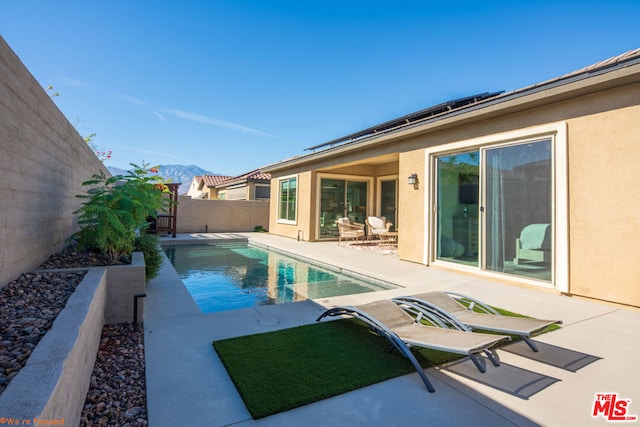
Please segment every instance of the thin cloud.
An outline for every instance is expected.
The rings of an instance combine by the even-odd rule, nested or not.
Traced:
[[[156,111],[153,111],[153,114],[157,116],[159,119],[161,121],[166,123],[167,121],[165,117],[161,114]]]
[[[260,136],[268,137],[277,139],[281,139],[275,135],[235,123],[230,122],[186,111],[175,109],[159,109],[147,102],[143,100],[129,95],[119,94],[118,98],[127,102],[140,106],[151,109],[153,113],[163,122],[167,122],[166,118],[162,113],[168,114],[183,119],[206,124]]]
[[[163,110],[163,112],[184,119],[211,125],[226,128],[256,135],[277,138],[276,136],[262,131],[258,130],[234,123],[221,120],[186,111],[171,109]]]
[[[117,97],[120,99],[133,104],[149,108],[154,108],[148,102],[132,96],[122,94],[118,94]]]

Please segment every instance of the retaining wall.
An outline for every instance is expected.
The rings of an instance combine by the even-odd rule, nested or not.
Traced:
[[[144,259],[141,251],[132,255],[132,265],[91,268],[69,299],[66,306],[57,317],[52,326],[35,348],[24,366],[0,396],[0,418],[7,420],[18,420],[21,425],[28,421],[35,426],[39,420],[73,426],[78,425],[88,390],[104,323],[133,322],[133,295],[144,292],[145,284]],[[142,303],[139,302],[139,319],[142,319]]]
[[[110,176],[106,168],[44,90],[42,85],[33,77],[2,37],[0,37],[0,177],[0,265],[0,289],[23,272],[33,270],[51,255],[61,250],[66,240],[77,228],[73,212],[79,208],[81,201],[74,196],[86,192],[81,183],[102,171],[105,175]]]

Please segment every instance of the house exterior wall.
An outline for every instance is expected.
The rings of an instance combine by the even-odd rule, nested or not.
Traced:
[[[79,208],[81,200],[74,197],[87,191],[80,184],[98,173],[110,174],[101,162],[4,40],[0,36],[0,177],[0,271],[0,287],[4,286],[23,272],[31,270],[62,249],[67,238],[78,229],[73,212]]]
[[[428,182],[423,172],[425,168],[425,157],[424,150],[415,150],[400,154],[400,161],[398,196],[398,221],[397,230],[402,239],[398,241],[398,255],[401,259],[414,262],[423,262],[425,251],[425,217],[424,213],[425,193]],[[416,187],[407,184],[408,177],[414,173],[418,174],[418,183]]]
[[[640,307],[640,265],[635,261],[640,245],[640,193],[634,188],[640,177],[637,161],[640,157],[640,133],[636,130],[640,119],[640,105],[634,105],[640,97],[640,85],[636,84],[570,100],[493,120],[489,123],[478,123],[477,128],[483,136],[560,121],[566,122],[568,138],[568,175],[569,211],[563,214],[569,215],[569,274],[568,293]],[[428,243],[420,238],[427,229],[420,217],[424,215],[424,199],[410,194],[407,200],[406,185],[400,185],[400,231],[409,222],[409,234],[401,233],[399,252],[400,259],[419,262],[418,256]],[[453,143],[462,140],[467,131],[463,128],[431,135],[422,142],[429,146]],[[427,157],[424,152],[403,153],[400,157],[400,177],[423,169],[417,169],[416,160]],[[431,184],[426,182],[424,186],[420,183],[420,195],[429,190]]]
[[[311,225],[315,223],[316,216],[315,211],[316,198],[315,179],[316,174],[310,171],[306,171],[295,174],[297,177],[297,207],[296,224],[283,223],[278,221],[279,195],[279,178],[291,175],[272,175],[272,184],[269,217],[269,231],[274,234],[297,239],[300,231],[300,238],[304,240],[315,240],[316,236],[315,228]]]
[[[289,167],[269,169],[273,177],[296,173],[300,176],[315,176],[317,172],[343,174],[380,176],[382,172],[366,162],[371,158],[397,153],[399,258],[406,261],[425,262],[428,246],[425,202],[433,185],[426,173],[427,150],[452,146],[460,142],[479,138],[490,139],[494,136],[559,123],[566,129],[567,164],[559,168],[566,176],[559,177],[567,182],[565,205],[557,214],[566,217],[568,226],[556,232],[564,233],[567,240],[568,261],[561,268],[568,270],[566,290],[571,294],[636,306],[640,306],[640,263],[636,261],[640,248],[640,197],[636,183],[640,181],[640,133],[638,129],[640,118],[640,72],[631,69],[621,70],[616,78],[592,78],[596,82],[574,88],[535,93],[526,99],[518,99],[506,108],[500,105],[460,118],[445,119],[423,127],[404,130],[361,143],[363,148],[337,147],[328,155],[323,154]],[[296,238],[296,230],[301,228],[312,241],[316,236],[312,227],[315,222],[316,198],[303,196],[316,190],[316,180],[300,180],[297,227],[282,225],[273,226],[277,211],[278,195],[277,178],[272,183],[271,232]],[[407,184],[407,176],[417,172],[419,182],[417,191]],[[518,282],[516,277],[494,274],[495,280]]]
[[[269,203],[265,201],[239,201],[196,199],[184,196],[179,196],[177,214],[177,233],[227,232],[243,232],[254,231],[256,226],[268,227],[269,221]]]
[[[570,222],[570,293],[632,305],[640,307],[640,264],[637,257],[640,252],[640,191],[637,186],[640,181],[640,133],[637,128],[640,123],[640,105],[574,119],[569,124],[570,144],[569,148]],[[640,97],[640,86],[619,95]]]
[[[206,197],[210,200],[216,200],[218,197],[218,190],[213,187],[208,187],[207,191],[208,193],[208,197]]]

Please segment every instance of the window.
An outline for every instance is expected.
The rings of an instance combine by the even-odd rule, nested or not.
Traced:
[[[290,177],[279,180],[279,203],[278,220],[279,222],[294,223],[296,222],[296,212],[297,190],[297,177]]]
[[[269,199],[270,197],[270,186],[268,185],[260,184],[256,184],[255,191],[255,198],[256,200],[263,199]]]

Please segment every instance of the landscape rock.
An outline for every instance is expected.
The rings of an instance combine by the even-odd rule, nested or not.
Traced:
[[[113,265],[107,256],[90,252],[77,251],[75,247],[70,247],[48,259],[37,271],[24,273],[18,278],[0,290],[0,395],[4,392],[12,380],[24,366],[36,345],[51,328],[56,318],[85,275],[87,267]],[[104,325],[95,365],[80,422],[81,426],[107,425],[114,426],[147,426],[145,371],[144,366],[144,334],[141,326],[134,332],[132,324]],[[85,269],[78,271],[59,271],[66,268]],[[57,271],[42,271],[45,269]]]

